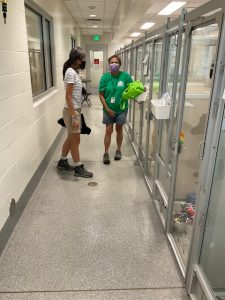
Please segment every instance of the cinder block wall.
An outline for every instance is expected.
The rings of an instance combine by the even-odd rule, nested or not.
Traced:
[[[71,34],[75,35],[78,46],[80,43],[80,34],[73,19],[61,0],[48,1],[44,0],[36,0],[35,2],[40,6],[53,18],[54,34],[54,48],[55,70],[56,76],[55,87],[46,95],[35,102],[33,100],[31,86],[26,25],[24,0],[10,0],[8,3],[8,12],[7,25],[3,24],[3,18],[0,14],[0,230],[9,216],[9,208],[12,197],[17,201],[42,160],[52,144],[60,129],[56,122],[57,119],[61,114],[64,102],[64,90],[62,78],[62,65],[67,58],[71,47]]]

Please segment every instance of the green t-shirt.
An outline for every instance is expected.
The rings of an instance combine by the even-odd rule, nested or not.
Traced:
[[[109,108],[110,109],[116,113],[121,113],[122,111],[120,107],[122,96],[123,91],[127,88],[127,85],[133,81],[131,77],[128,73],[120,71],[118,75],[114,76],[110,73],[105,73],[101,78],[99,86],[99,92],[103,92],[106,103]],[[128,108],[128,101],[126,101],[125,110],[129,109]]]

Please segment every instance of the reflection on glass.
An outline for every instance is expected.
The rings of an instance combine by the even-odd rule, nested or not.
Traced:
[[[159,91],[160,77],[161,61],[162,55],[162,40],[160,40],[156,42],[155,47],[155,59],[154,66],[153,83],[153,99],[158,99],[159,95]]]
[[[168,171],[167,168],[164,168],[166,167],[160,164],[159,165],[159,179],[161,184],[163,188],[166,193],[167,197],[169,197],[170,187],[171,179],[171,175]]]
[[[150,80],[149,67],[149,63],[151,59],[152,48],[152,44],[147,44],[145,53],[147,58],[145,62],[145,58],[144,60],[144,84],[149,87]],[[147,123],[148,105],[148,101],[147,101],[143,103],[144,109],[144,116],[143,114],[144,121],[143,128],[142,149],[144,153],[146,148],[147,130]]]
[[[135,110],[135,116],[134,133],[134,142],[136,146],[137,150],[138,148],[139,141],[140,129],[140,105],[137,103],[136,102],[134,106]],[[139,47],[137,50],[137,65],[136,76],[136,80],[141,80],[141,75],[142,57],[142,47]]]
[[[138,47],[137,52],[137,67],[136,76],[136,80],[141,80],[141,74],[142,58],[142,48],[143,50],[142,46],[140,47]]]
[[[121,61],[121,65],[120,69],[123,70],[124,70],[124,52],[120,55]]]
[[[156,150],[157,142],[157,124],[155,118],[153,118],[150,122],[150,131],[149,148],[148,152],[149,156],[148,159],[147,176],[151,179],[153,178],[155,159]],[[160,72],[161,67],[162,47],[162,40],[160,40],[155,43],[155,55],[154,59],[153,78],[153,99],[158,99],[159,95]]]
[[[174,75],[174,71],[176,55],[176,51],[177,49],[176,44],[176,40],[177,36],[172,36],[170,39],[169,54],[168,63],[167,82],[167,90],[166,90],[172,97],[172,92]],[[166,162],[166,156],[167,144],[168,132],[170,124],[170,120],[162,120],[162,134],[161,141],[160,156],[163,161]]]
[[[46,43],[47,53],[46,57],[47,73],[46,71],[47,78],[48,88],[53,86],[53,82],[52,65],[51,48],[50,30],[50,22],[47,20],[45,20],[46,26]]]
[[[224,199],[225,191],[225,123],[225,111],[224,113],[224,118],[222,124],[219,144],[215,167],[208,212],[203,243],[201,257],[201,264],[204,271],[209,281],[215,292],[215,293],[219,293],[220,296],[225,297],[225,237],[224,233],[225,223],[225,197]]]
[[[127,57],[128,60],[128,64],[127,71],[130,75],[131,69],[131,52],[129,49],[127,56],[128,54],[128,59]]]
[[[30,67],[31,82],[32,88],[32,92],[33,96],[34,96],[42,92],[46,89],[45,77],[44,58],[43,46],[42,27],[42,20],[41,16],[30,9],[26,6],[26,19],[27,29],[28,47]]]
[[[132,49],[131,62],[132,67],[131,71],[131,75],[133,79],[135,79],[136,65],[136,55],[137,57],[136,49]],[[130,105],[129,105],[131,120],[130,126],[133,127],[133,117],[134,105],[134,101],[129,101]]]
[[[196,198],[200,165],[199,152],[200,144],[204,139],[205,130],[207,122],[207,117],[209,109],[211,88],[212,88],[212,80],[210,77],[210,71],[211,65],[216,56],[216,46],[218,38],[218,25],[211,25],[204,28],[197,29],[192,32],[192,39],[190,57],[188,71],[188,77],[185,98],[185,104],[182,130],[180,136],[181,145],[179,151],[174,204],[173,212],[172,229],[175,240],[185,265],[187,264],[188,256],[193,228],[193,222],[195,214]]]
[[[128,61],[127,70],[128,73],[131,74],[131,62],[132,64],[131,59],[131,50],[129,50],[127,54],[128,55],[127,60]],[[129,115],[129,122],[131,126],[131,110],[132,112],[131,104],[132,106],[131,101],[129,101],[128,106],[129,104],[128,108],[129,112],[128,117]]]
[[[168,146],[167,144],[168,149],[168,153],[166,153],[167,157],[166,156],[167,161],[168,171],[171,172],[172,167],[173,149],[173,145],[175,138],[176,133],[177,117],[177,112],[179,101],[180,82],[181,76],[182,66],[183,60],[184,42],[184,34],[183,32],[182,39],[182,43],[180,59],[179,70],[177,85],[176,90],[176,97],[174,105],[174,116],[172,120],[169,121],[173,123],[168,126],[172,126],[171,131],[171,133],[168,140]],[[168,85],[172,84],[168,82]]]

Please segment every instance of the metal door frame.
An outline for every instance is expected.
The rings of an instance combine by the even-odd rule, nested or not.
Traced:
[[[148,75],[146,76],[142,75],[142,79],[143,81],[145,77],[145,82],[148,77],[149,81],[149,96],[147,100],[146,98],[147,108],[147,112],[145,116],[144,107],[144,103],[140,103],[143,107],[142,119],[143,121],[141,125],[144,129],[144,123],[145,121],[147,125],[146,132],[146,136],[143,135],[143,128],[142,131],[142,138],[139,144],[140,157],[139,158],[142,164],[144,175],[146,175],[146,161],[147,163],[146,156],[147,151],[146,146],[144,147],[142,147],[143,139],[143,137],[146,141],[147,144],[149,140],[149,129],[150,123],[149,125],[150,120],[149,115],[149,104],[151,97],[151,95],[150,97],[152,91],[151,86],[151,79],[150,74],[151,70],[151,65],[153,53],[153,42],[151,41],[145,41],[145,54],[149,53],[148,66]],[[147,47],[150,46],[150,48],[147,52]],[[143,73],[144,71],[144,65],[143,67]]]
[[[190,57],[191,49],[192,32],[197,28],[205,27],[211,24],[217,23],[219,28],[219,34],[222,17],[221,13],[217,13],[213,15],[208,17],[195,19],[189,22],[185,30],[185,43],[183,55],[182,70],[181,85],[181,89],[179,95],[178,112],[175,141],[174,142],[174,154],[172,166],[172,176],[170,193],[169,198],[169,203],[167,219],[166,230],[167,235],[172,247],[182,273],[183,277],[186,278],[187,270],[183,262],[176,244],[171,231],[171,223],[173,211],[174,198],[176,186],[176,179],[178,163],[178,147],[180,132],[182,128],[183,121],[183,117],[185,106],[186,86],[188,78],[188,73]],[[212,96],[215,94],[215,81],[213,81],[213,85],[211,89],[211,92],[209,100],[209,104],[208,119],[211,112],[211,108],[215,103],[215,97]],[[208,164],[204,156],[199,179],[203,175],[204,164],[207,168]],[[191,254],[192,244],[191,240],[187,266],[189,265],[190,258]],[[195,223],[198,216],[199,209],[197,206],[196,210],[197,214],[195,219]],[[207,124],[205,131],[205,137],[209,129],[208,128],[209,124]],[[217,56],[218,58],[219,41],[217,44]],[[197,197],[199,203],[202,200]],[[206,145],[205,147],[205,154],[206,152]],[[215,80],[215,73],[214,78]],[[199,185],[198,190],[199,192]]]
[[[91,73],[90,70],[90,51],[103,51],[103,73],[105,73],[107,69],[107,65],[108,51],[108,47],[107,45],[99,44],[94,45],[92,44],[88,44],[85,46],[86,58],[86,75],[89,80],[90,78]]]
[[[170,41],[172,37],[177,35],[177,44],[175,66],[174,71],[174,75],[171,104],[170,115],[170,125],[167,138],[167,144],[172,134],[172,127],[174,120],[173,118],[175,109],[176,101],[178,77],[181,57],[182,41],[182,36],[184,29],[184,18],[186,11],[184,8],[181,15],[179,19],[179,23],[178,27],[171,31],[167,30],[165,36],[165,43],[166,45],[164,51],[165,55],[164,60],[164,73],[163,84],[161,87],[161,96],[165,92],[167,88],[168,76],[168,67],[169,57]],[[166,172],[168,172],[168,168],[167,159],[169,149],[167,145],[166,156],[166,160],[164,163],[161,158],[160,153],[161,149],[162,127],[162,120],[158,120],[161,125],[159,128],[158,141],[158,149],[156,159],[157,165],[156,163],[155,176],[155,186],[153,195],[153,199],[155,200],[156,207],[159,214],[161,218],[164,228],[166,227],[166,221],[167,217],[162,216],[160,210],[159,206],[157,203],[157,194],[159,193],[163,202],[163,205],[168,212],[169,200],[169,196],[164,189],[164,188],[159,179],[159,170],[160,166],[166,168]],[[168,22],[167,26],[169,26],[169,18]]]
[[[217,155],[221,130],[221,121],[222,123],[225,107],[225,101],[224,97],[225,87],[225,55],[224,51],[225,47],[225,21],[224,16],[225,4],[222,11],[224,12],[219,13],[216,18],[219,28],[219,33],[217,59],[211,98],[211,105],[206,136],[205,157],[205,163],[202,167],[202,174],[198,192],[199,198],[199,204],[198,206],[193,235],[192,246],[190,250],[189,264],[186,286],[190,295],[197,280],[200,285],[207,300],[215,299],[214,293],[200,264],[201,253],[201,249],[204,237],[204,232],[206,224],[211,191],[214,175],[214,171]]]

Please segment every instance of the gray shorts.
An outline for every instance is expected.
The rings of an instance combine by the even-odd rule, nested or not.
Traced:
[[[103,124],[118,124],[122,125],[126,123],[126,121],[128,110],[126,110],[118,114],[115,117],[111,118],[104,110],[103,113]]]
[[[80,133],[81,130],[79,129],[74,129],[72,126],[72,118],[68,111],[68,110],[69,109],[64,107],[63,111],[63,115],[64,123],[65,123],[68,134],[73,133]],[[81,110],[79,109],[76,110],[78,111],[80,115],[81,114]],[[81,120],[80,122],[80,129],[81,127]]]

